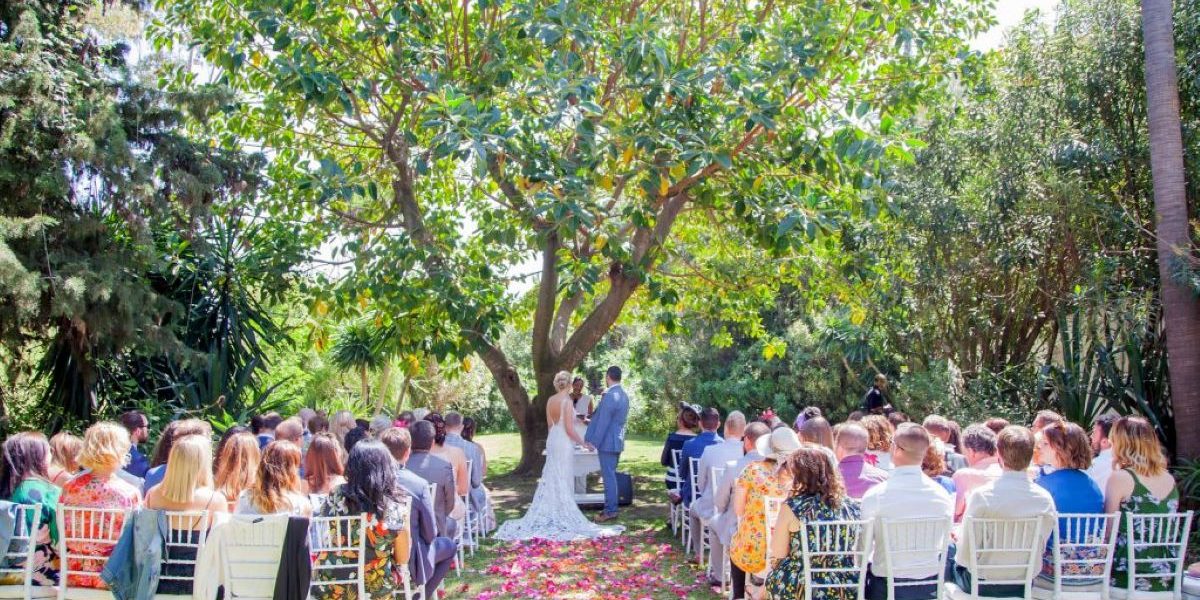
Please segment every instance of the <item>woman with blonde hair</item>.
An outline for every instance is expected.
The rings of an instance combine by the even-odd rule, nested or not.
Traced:
[[[334,413],[331,421],[330,430],[337,438],[340,444],[344,446],[346,434],[356,427],[356,421],[354,416],[349,410],[341,410]]]
[[[1115,558],[1112,569],[1112,587],[1127,588],[1130,572],[1134,567],[1128,563],[1128,536],[1126,514],[1161,514],[1179,512],[1179,492],[1174,478],[1168,470],[1167,460],[1153,426],[1143,417],[1127,416],[1119,419],[1113,424],[1110,436],[1112,446],[1113,472],[1107,484],[1104,507],[1107,513],[1120,512],[1120,528],[1117,536]],[[1162,562],[1147,562],[1138,566],[1138,591],[1168,592],[1173,590],[1171,577],[1158,578],[1144,577],[1145,573],[1173,573],[1173,558],[1167,548],[1158,547],[1138,552],[1136,559],[1162,559]]]
[[[244,491],[254,485],[261,457],[261,453],[256,437],[246,429],[225,438],[219,449],[214,468],[214,481],[216,489],[222,493],[229,503],[230,510]]]
[[[298,446],[288,441],[273,441],[265,447],[259,464],[255,483],[239,496],[235,510],[236,514],[261,515],[284,514],[309,517],[312,515],[313,509],[307,497],[302,494],[299,473],[301,462],[301,452]]]
[[[121,479],[117,473],[123,466],[132,445],[128,430],[122,425],[111,422],[99,422],[86,429],[82,448],[77,458],[79,465],[87,471],[71,479],[63,487],[59,502],[60,506],[129,510],[142,506],[141,492],[137,488]],[[112,552],[113,545],[90,542],[68,542],[69,552],[97,556],[106,556]],[[100,578],[92,575],[70,575],[69,586],[108,589]],[[104,565],[104,560],[88,559],[76,559],[69,562],[70,571],[84,570],[98,572]],[[75,526],[69,514],[61,525],[65,531],[73,531]],[[117,516],[113,525],[118,531],[123,525],[124,517]]]
[[[51,462],[48,474],[50,482],[60,487],[77,474],[80,470],[77,457],[83,446],[83,440],[77,436],[63,430],[50,438],[49,443],[51,455]]]
[[[867,415],[861,420],[860,424],[867,429],[869,437],[866,455],[867,461],[880,468],[890,472],[893,468],[891,458],[892,437],[894,433],[894,427],[884,415]]]
[[[201,530],[206,530],[211,524],[213,514],[228,512],[228,502],[225,496],[214,487],[212,472],[212,444],[209,438],[198,435],[189,435],[176,440],[170,452],[163,481],[150,490],[146,498],[146,507],[155,510],[183,512],[207,511],[210,515],[207,520],[195,518],[171,523],[173,529],[191,529],[189,543],[198,543]],[[192,591],[191,580],[160,580],[157,592],[161,594],[173,594],[190,595]],[[172,563],[163,565],[163,575],[191,577],[193,565]],[[194,553],[182,548],[172,550],[172,559],[195,560]]]

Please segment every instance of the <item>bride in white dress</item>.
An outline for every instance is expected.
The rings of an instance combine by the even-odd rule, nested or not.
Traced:
[[[546,446],[546,462],[531,505],[523,517],[504,522],[494,535],[495,539],[510,541],[541,539],[556,541],[574,541],[619,534],[624,530],[619,526],[600,526],[587,519],[576,505],[574,497],[574,473],[573,464],[575,445],[586,445],[582,437],[575,429],[575,411],[569,393],[572,382],[572,376],[564,371],[555,376],[554,383],[557,393],[548,400],[546,409],[549,431]]]

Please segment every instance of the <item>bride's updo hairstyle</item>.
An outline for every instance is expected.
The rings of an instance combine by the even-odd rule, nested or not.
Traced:
[[[571,387],[573,380],[571,373],[564,371],[560,371],[555,376],[553,382],[554,386],[557,391],[562,391]]]

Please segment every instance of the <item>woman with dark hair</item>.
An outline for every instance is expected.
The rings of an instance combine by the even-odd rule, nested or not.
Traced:
[[[445,419],[438,413],[431,413],[424,418],[435,425],[434,447],[429,452],[433,455],[447,461],[453,466],[456,485],[456,495],[465,496],[470,492],[470,474],[467,464],[467,455],[461,448],[445,445],[447,434]]]
[[[677,481],[679,477],[673,459],[673,454],[677,451],[681,452],[684,444],[692,439],[697,435],[696,431],[699,426],[699,411],[692,404],[682,403],[677,418],[677,427],[676,431],[668,435],[661,454],[660,464],[666,468],[665,485],[668,490],[675,490],[678,485]],[[672,497],[673,502],[678,503],[682,498]]]
[[[365,514],[367,519],[365,566],[365,584],[367,596],[374,600],[390,600],[398,587],[397,570],[407,569],[411,543],[410,520],[413,499],[399,483],[393,458],[386,446],[379,441],[367,440],[356,444],[347,461],[345,483],[335,488],[324,501],[318,512],[320,516],[333,517]],[[348,565],[346,569],[332,569],[313,572],[313,584],[323,580],[352,580],[354,567]],[[316,586],[311,593],[316,600],[343,599],[350,590],[334,585]],[[334,543],[343,543],[346,533],[343,529],[331,525],[330,532]],[[318,560],[328,561],[334,557],[319,555]],[[439,582],[426,582],[435,590]]]
[[[1092,450],[1089,436],[1079,425],[1063,421],[1050,423],[1043,429],[1036,442],[1039,454],[1053,470],[1036,478],[1034,482],[1050,493],[1059,514],[1095,514],[1104,512],[1104,497],[1098,485],[1086,472],[1092,461]],[[1053,589],[1055,555],[1052,544],[1048,542],[1039,581]],[[1078,531],[1079,527],[1072,527],[1064,520],[1059,523],[1059,533],[1064,543],[1085,543],[1088,533]],[[1101,555],[1075,548],[1067,558],[1071,560],[1094,559],[1104,559]],[[1097,580],[1064,580],[1063,586],[1096,584]],[[1095,575],[1103,575],[1101,560],[1095,564]],[[1075,575],[1088,574],[1078,570]]]
[[[313,436],[307,452],[304,457],[304,479],[302,483],[302,492],[309,495],[326,496],[336,487],[345,483],[342,450],[335,436],[330,433],[320,433]]]
[[[477,422],[471,417],[465,417],[463,421],[463,430],[461,434],[463,439],[475,445],[478,450],[478,455],[483,462],[482,469],[482,477],[486,479],[487,475],[487,459],[484,447],[472,439],[476,436]]]
[[[54,586],[58,584],[59,563],[56,548],[58,537],[55,515],[60,497],[60,489],[49,480],[48,469],[50,462],[51,448],[44,435],[38,432],[21,432],[9,437],[3,444],[3,463],[0,467],[0,491],[5,499],[16,504],[41,506],[38,532],[32,537],[38,541],[33,556],[33,569],[32,586]],[[0,585],[24,585],[24,579],[18,575],[7,575],[0,578]],[[15,559],[5,566],[15,569],[24,568],[24,559]]]
[[[833,430],[828,421],[824,417],[816,416],[818,417],[807,418],[801,425],[797,433],[802,441],[820,445],[833,451],[834,445],[834,439]]]
[[[782,507],[773,532],[770,555],[774,563],[766,580],[767,597],[775,599],[804,598],[805,568],[801,550],[804,540],[800,529],[808,522],[855,520],[860,518],[859,503],[847,497],[840,472],[828,459],[825,450],[814,444],[805,444],[786,459],[782,467],[791,473],[791,494]],[[845,557],[835,558],[818,556],[812,559],[814,570],[810,577],[819,584],[852,583],[853,579],[842,573],[830,574],[818,572],[817,569],[848,568],[853,567],[853,560]],[[825,588],[822,598],[848,600],[857,596],[855,587]],[[845,540],[845,547],[855,547],[856,540]]]
[[[249,515],[289,514],[295,516],[311,516],[313,510],[310,502],[301,492],[299,469],[301,461],[301,452],[298,446],[288,441],[274,441],[267,445],[263,450],[254,485],[242,493],[237,502],[235,513]]]
[[[368,430],[364,427],[356,426],[346,433],[343,440],[344,449],[347,455],[352,452],[355,445],[369,438]]]
[[[198,435],[211,438],[212,434],[212,428],[208,423],[199,419],[186,419],[170,422],[164,430],[156,447],[150,464],[151,468],[147,471],[142,488],[143,495],[162,481],[165,475],[166,467],[172,447],[176,440],[191,435]]]

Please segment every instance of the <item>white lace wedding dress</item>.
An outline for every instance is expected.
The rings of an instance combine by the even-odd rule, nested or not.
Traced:
[[[507,541],[542,539],[554,541],[576,541],[620,534],[624,528],[619,526],[600,526],[587,519],[576,505],[574,497],[574,474],[573,470],[574,446],[560,417],[559,421],[550,428],[546,444],[546,462],[531,505],[523,517],[504,522],[494,534],[495,539]],[[573,409],[559,413],[573,419]]]

